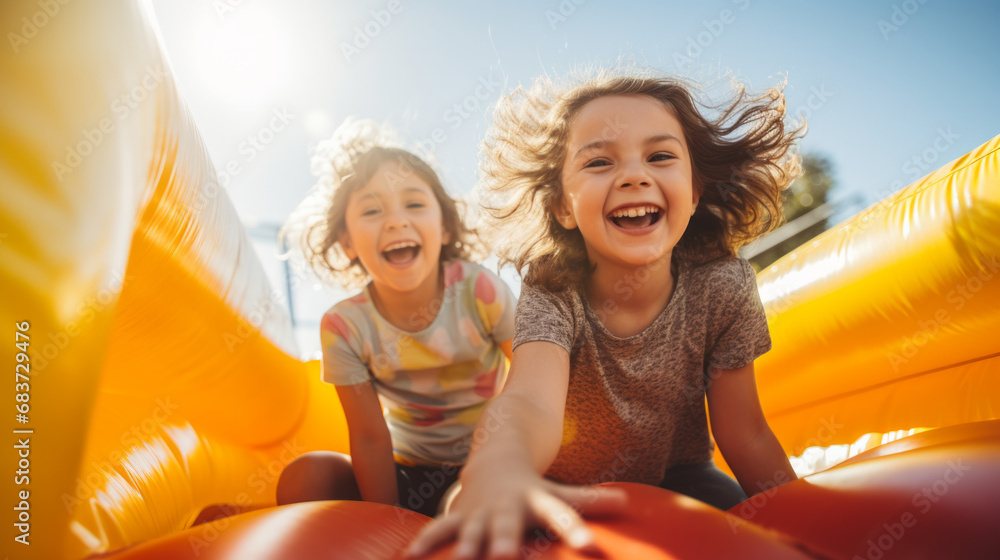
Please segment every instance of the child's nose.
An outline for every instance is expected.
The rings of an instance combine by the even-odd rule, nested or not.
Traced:
[[[394,230],[406,227],[408,227],[409,222],[404,212],[397,208],[392,208],[386,210],[386,218],[384,223],[386,230]]]
[[[651,179],[642,161],[629,161],[621,167],[622,171],[617,182],[619,188],[624,188],[634,186],[651,186]]]

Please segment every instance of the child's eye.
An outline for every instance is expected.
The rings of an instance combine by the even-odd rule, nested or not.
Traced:
[[[660,152],[650,156],[649,161],[665,161],[671,159],[676,159],[676,157],[671,154],[667,153]]]
[[[362,211],[361,215],[364,216],[370,216],[375,215],[379,212],[379,208],[370,208],[363,211]]]
[[[586,164],[583,168],[589,168],[605,166],[610,165],[609,161],[602,159],[597,159]]]
[[[424,208],[426,206],[424,203],[420,202],[409,202],[406,207],[412,209]]]

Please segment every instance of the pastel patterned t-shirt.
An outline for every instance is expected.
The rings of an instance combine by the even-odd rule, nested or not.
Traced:
[[[471,434],[487,401],[499,391],[506,376],[508,364],[499,344],[513,339],[515,299],[507,285],[495,275],[479,265],[463,261],[452,261],[443,264],[444,290],[440,305],[433,305],[411,317],[412,330],[403,330],[385,320],[374,306],[367,285],[361,293],[335,305],[325,314],[321,322],[321,339],[323,351],[323,380],[338,386],[348,386],[371,382],[387,412],[386,419],[397,460],[425,465],[460,464],[465,462],[470,446]]]

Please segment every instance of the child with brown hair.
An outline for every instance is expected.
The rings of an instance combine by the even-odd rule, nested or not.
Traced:
[[[662,486],[726,510],[761,489],[795,479],[790,463],[762,415],[754,379],[754,360],[770,349],[771,341],[752,266],[736,254],[739,247],[776,226],[780,219],[780,193],[797,174],[798,161],[791,149],[802,129],[786,129],[784,97],[778,88],[749,96],[743,87],[709,119],[698,109],[691,86],[672,78],[644,75],[604,75],[564,89],[540,78],[529,92],[519,89],[499,103],[484,157],[483,188],[502,259],[515,265],[525,280],[515,316],[514,355],[506,388],[489,404],[508,418],[498,430],[476,429],[477,446],[460,475],[462,488],[446,515],[427,527],[408,552],[419,556],[441,543],[457,537],[456,558],[473,558],[486,544],[490,558],[514,558],[526,524],[549,526],[576,549],[592,546],[593,539],[576,510],[586,513],[624,508],[621,492],[577,486],[615,480]],[[739,485],[712,464],[714,446],[706,419],[706,396],[712,432]]]
[[[285,467],[277,486],[277,503],[335,499],[358,499],[397,505],[432,516],[466,458],[473,429],[487,401],[499,390],[505,377],[513,332],[514,297],[505,283],[484,268],[469,261],[476,245],[474,232],[465,227],[460,206],[445,191],[435,171],[418,156],[396,147],[384,129],[370,121],[348,121],[318,151],[313,163],[321,182],[291,219],[283,234],[299,233],[305,255],[316,272],[346,286],[364,286],[358,294],[333,306],[321,319],[322,377],[335,385],[349,425],[350,456],[328,451],[310,452]]]

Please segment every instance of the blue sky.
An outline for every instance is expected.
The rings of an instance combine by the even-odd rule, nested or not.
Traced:
[[[759,89],[786,79],[788,108],[809,113],[809,130],[800,150],[825,154],[835,163],[836,199],[857,193],[868,205],[1000,134],[1000,113],[995,106],[1000,86],[1000,35],[996,32],[1000,3],[880,0],[861,2],[804,2],[749,0],[718,0],[706,2],[613,2],[609,0],[554,0],[490,2],[262,0],[153,0],[153,4],[176,77],[218,169],[235,160],[241,170],[230,179],[227,189],[240,215],[249,222],[282,222],[314,182],[308,168],[309,149],[351,115],[389,123],[412,143],[423,141],[433,152],[446,187],[456,194],[468,194],[475,184],[479,145],[489,122],[490,106],[500,95],[543,74],[558,76],[584,65],[610,65],[623,60],[696,79],[708,86],[731,74]]]
[[[608,65],[622,59],[711,83],[730,72],[760,89],[788,76],[787,100],[793,112],[811,106],[810,131],[801,145],[804,152],[822,152],[834,160],[841,193],[860,192],[869,202],[978,146],[1000,132],[1000,112],[995,108],[1000,82],[1000,35],[994,31],[1000,8],[997,2],[885,1],[851,2],[768,2],[761,0],[722,0],[711,2],[522,1],[518,2],[399,2],[393,15],[388,1],[350,2],[231,0],[157,0],[154,4],[174,70],[218,167],[235,158],[243,168],[228,187],[241,216],[281,222],[313,182],[308,169],[308,149],[350,114],[391,123],[413,142],[429,139],[449,189],[468,193],[475,182],[478,147],[489,119],[489,106],[499,95],[542,74],[561,75],[581,65]],[[243,141],[268,126],[271,113],[286,108],[293,121],[256,155]],[[477,108],[466,118],[452,107],[464,103]],[[356,36],[367,27],[378,32],[365,43]],[[432,142],[434,129],[443,129],[444,142]],[[392,17],[385,26],[377,21],[378,12]],[[677,67],[675,54],[693,62]],[[229,11],[219,9],[228,2],[238,4]],[[895,27],[879,30],[879,19]]]

